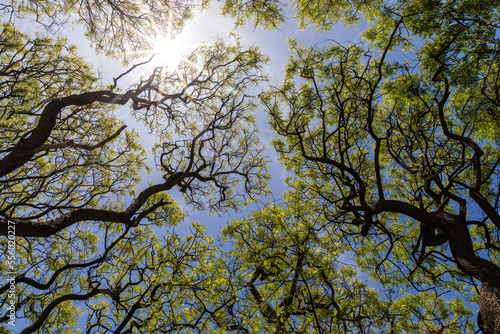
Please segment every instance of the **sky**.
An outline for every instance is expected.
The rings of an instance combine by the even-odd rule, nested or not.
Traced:
[[[294,20],[290,19],[280,29],[266,30],[249,25],[235,30],[244,46],[257,45],[261,51],[271,59],[265,72],[269,77],[269,85],[279,85],[283,78],[285,66],[289,56],[287,38],[294,38],[298,40],[300,45],[309,45],[320,44],[326,40],[333,40],[343,43],[360,43],[360,29],[349,29],[337,24],[330,31],[319,33],[314,28],[300,29]],[[169,55],[174,61],[180,59],[179,54],[187,52],[203,42],[209,42],[219,38],[224,38],[235,31],[233,19],[221,17],[216,7],[197,14],[175,38],[173,43],[168,41],[168,46],[180,49]],[[287,190],[284,184],[285,171],[271,145],[271,140],[276,136],[268,125],[268,117],[263,107],[259,106],[256,111],[257,124],[261,135],[261,140],[266,146],[271,161],[268,167],[272,178],[270,185],[273,191],[271,195],[262,202],[280,200],[282,193]],[[180,234],[188,233],[191,222],[200,222],[208,226],[208,233],[215,236],[228,219],[242,218],[262,206],[258,204],[243,208],[238,212],[231,211],[218,216],[205,211],[199,212],[183,204],[182,195],[174,188],[169,194],[182,204],[189,214],[188,218],[175,229]],[[84,36],[83,31],[78,26],[68,33],[69,40],[74,42],[79,47],[79,53],[87,59],[102,76],[107,83],[113,79],[128,69],[118,62],[96,54]],[[155,142],[155,137],[151,136],[147,128],[137,123],[131,115],[129,107],[124,107],[116,114],[131,128],[139,133],[142,143],[149,153]],[[161,173],[153,171],[150,175],[143,175],[143,184],[138,189],[146,187],[148,182],[161,179]],[[146,75],[150,67],[145,67],[144,70],[135,71],[131,76],[132,80],[137,79],[141,74]],[[161,45],[155,50],[144,50],[144,59],[149,58],[152,53],[163,52]],[[150,166],[154,167],[154,157],[150,152],[149,156]],[[260,91],[266,87],[257,87]]]
[[[257,45],[262,52],[271,59],[265,72],[269,77],[269,85],[279,85],[283,78],[284,69],[289,56],[287,38],[298,38],[299,44],[312,45],[328,40],[334,40],[344,43],[359,43],[359,30],[349,30],[337,24],[330,32],[319,33],[312,28],[302,31],[293,20],[289,20],[281,28],[268,31],[248,25],[236,30],[244,46]],[[174,46],[186,52],[200,43],[213,41],[218,38],[224,38],[235,31],[233,19],[223,18],[218,14],[218,9],[213,8],[196,16],[177,37]],[[263,207],[263,204],[253,204],[246,208],[242,208],[239,212],[230,211],[220,215],[210,214],[205,211],[194,211],[191,207],[184,205],[180,192],[175,188],[168,193],[182,204],[189,215],[186,220],[175,227],[175,232],[181,235],[187,234],[192,222],[200,222],[208,227],[208,234],[216,237],[221,229],[228,220],[242,218],[248,215],[253,211]],[[129,68],[118,62],[101,55],[97,55],[84,35],[84,28],[77,26],[73,26],[72,30],[60,32],[78,47],[78,54],[85,58],[86,62],[93,64],[94,70],[100,74],[106,84],[111,83],[113,78],[118,76]],[[281,201],[282,193],[287,190],[284,184],[285,171],[271,145],[271,141],[275,136],[268,124],[268,118],[264,109],[261,105],[256,111],[257,124],[261,135],[261,141],[267,146],[267,153],[270,158],[269,171],[272,177],[270,185],[273,190],[272,195],[262,199],[263,203],[270,201]],[[149,153],[150,167],[154,169],[154,158],[151,151],[156,139],[151,136],[148,129],[139,123],[131,116],[131,107],[123,106],[117,112],[117,116],[123,120],[128,125],[128,129],[133,129],[139,133],[142,143]],[[144,189],[148,183],[161,180],[161,173],[153,171],[150,175],[142,175],[143,183],[138,186],[138,191]],[[22,29],[29,34],[33,34],[41,30],[37,24],[27,22]],[[142,70],[136,71],[130,78],[131,82],[142,74],[146,75],[151,66]],[[86,317],[85,313],[79,320],[79,327],[84,329]],[[145,50],[144,59],[150,58],[150,54],[160,50]],[[23,328],[23,323],[19,318],[14,332]],[[155,228],[157,234],[161,235],[172,231]],[[266,87],[258,87],[260,91]],[[171,56],[178,59],[178,55]]]
[[[249,46],[254,44],[258,46],[262,52],[270,57],[270,62],[266,71],[269,76],[269,85],[277,85],[282,81],[284,69],[289,56],[287,38],[296,38],[300,44],[313,45],[328,40],[334,40],[341,43],[360,43],[359,33],[362,27],[350,30],[337,24],[329,32],[319,33],[312,28],[301,31],[293,20],[289,20],[280,30],[274,30],[266,31],[260,28],[254,29],[251,25],[236,30],[240,37],[243,44]],[[176,46],[180,48],[195,46],[199,43],[225,37],[234,30],[233,20],[222,18],[215,8],[194,18],[178,36]],[[280,200],[282,192],[287,190],[283,183],[285,175],[284,169],[277,160],[277,156],[270,144],[271,139],[275,136],[267,123],[267,116],[263,107],[258,107],[256,114],[262,142],[266,144],[271,161],[269,167],[272,180],[270,185],[273,189],[273,194],[267,200]],[[108,82],[126,70],[121,64],[105,57],[96,55],[85,38],[81,29],[75,27],[73,31],[67,33],[69,40],[74,42],[78,46],[80,55],[84,56],[88,62],[93,63],[96,68]],[[189,214],[185,222],[176,227],[176,231],[181,234],[187,233],[192,221],[198,221],[208,226],[208,233],[215,236],[228,219],[239,218],[249,214],[252,210],[257,209],[263,205],[253,205],[237,213],[229,212],[221,216],[210,215],[206,212],[193,212],[191,207],[185,207]],[[138,124],[130,115],[130,107],[123,107],[117,113],[128,125],[140,134],[141,140],[146,149],[150,152],[155,140],[149,133],[147,128]],[[148,182],[160,179],[161,175],[157,171],[143,177],[144,183],[139,186],[139,190],[144,188]],[[174,188],[169,194],[182,203],[182,199],[179,192]],[[145,52],[144,57],[148,59],[149,53]],[[149,160],[154,163],[151,153]]]

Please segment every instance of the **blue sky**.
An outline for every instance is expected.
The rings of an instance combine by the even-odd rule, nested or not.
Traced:
[[[254,30],[252,26],[247,26],[235,31],[240,35],[243,45],[257,45],[263,53],[269,56],[271,60],[266,71],[270,79],[269,84],[277,85],[282,81],[283,71],[289,56],[287,38],[296,38],[300,44],[313,45],[328,40],[334,40],[341,43],[360,43],[359,33],[361,29],[347,29],[337,24],[329,31],[321,34],[311,27],[302,32],[292,18],[279,30],[264,31],[260,28]],[[178,38],[183,41],[188,47],[204,41],[209,42],[216,38],[224,38],[235,29],[232,19],[225,19],[218,15],[215,8],[194,18],[187,26]],[[81,54],[89,62],[93,63],[96,70],[100,72],[105,82],[111,82],[112,78],[118,76],[126,69],[120,63],[95,54],[79,28],[75,27],[73,31],[67,33],[69,40],[78,46]],[[259,107],[256,113],[262,141],[268,147],[268,154],[272,160],[269,167],[272,180],[270,185],[273,189],[273,195],[262,201],[281,199],[281,195],[286,189],[283,183],[285,174],[283,168],[278,161],[270,142],[274,135],[267,125],[267,115],[263,108]],[[257,204],[243,209],[239,213],[229,212],[221,216],[210,215],[206,212],[193,212],[191,207],[184,206],[189,213],[188,218],[175,229],[178,233],[183,234],[187,232],[192,221],[198,221],[208,226],[208,233],[215,236],[228,219],[239,218],[248,214],[253,210],[259,208]],[[131,116],[129,107],[124,107],[116,113],[121,118],[129,125],[129,129],[134,128],[140,135],[143,144],[149,152],[155,141],[147,129],[136,122]],[[154,171],[149,175],[143,175],[144,182],[138,190],[144,188],[148,182],[154,182],[162,178],[159,173]],[[181,194],[174,188],[169,194],[182,203]],[[154,163],[153,156],[150,154],[150,163]],[[148,59],[149,53],[145,50],[144,56]],[[141,69],[134,75],[140,75]]]
[[[257,45],[263,53],[270,57],[270,61],[265,71],[269,78],[269,85],[279,85],[282,81],[284,70],[289,54],[287,38],[298,38],[299,44],[312,45],[329,39],[344,43],[352,43],[359,42],[359,30],[349,30],[337,24],[331,31],[320,34],[312,28],[302,31],[292,18],[280,29],[266,31],[262,28],[254,29],[251,25],[235,30],[241,38],[242,44],[246,46]],[[220,17],[217,9],[211,9],[195,17],[180,34],[178,38],[182,41],[178,45],[186,51],[202,42],[209,43],[215,39],[227,37],[234,29],[234,20]],[[101,55],[97,55],[85,37],[83,28],[75,25],[72,30],[59,32],[68,37],[69,42],[78,46],[78,53],[94,66],[94,70],[99,73],[105,84],[111,83],[113,78],[118,76],[128,69],[118,62]],[[176,232],[183,235],[188,233],[192,222],[200,222],[208,227],[208,234],[216,236],[228,220],[247,216],[251,211],[261,208],[263,204],[254,204],[237,212],[230,211],[219,216],[203,211],[194,211],[191,207],[184,205],[181,194],[174,188],[169,194],[181,203],[189,214],[186,220],[174,228]],[[268,117],[263,107],[259,107],[256,111],[257,120],[262,142],[267,148],[270,159],[269,170],[272,177],[270,185],[273,190],[272,195],[262,201],[281,201],[282,193],[287,190],[284,184],[285,173],[271,145],[271,141],[275,136],[268,126]],[[138,186],[138,192],[146,187],[148,183],[161,181],[161,174],[154,170],[154,158],[150,151],[155,142],[155,138],[149,134],[149,130],[135,120],[131,114],[131,107],[123,106],[115,114],[128,125],[128,129],[133,129],[140,134],[141,142],[149,153],[150,166],[154,171],[149,175],[143,174],[143,184]],[[148,67],[136,71],[121,83],[124,90],[129,79],[131,83],[142,74],[147,75]],[[22,29],[30,35],[42,30],[36,23],[26,22]],[[22,329],[25,324],[22,320],[18,319],[14,332]],[[79,328],[85,328],[86,314],[79,319]],[[149,58],[153,50],[145,50],[144,59]],[[170,229],[163,231],[156,227],[157,234],[167,233]],[[258,87],[257,93],[267,87]]]
[[[339,24],[335,25],[330,31],[319,33],[313,27],[301,31],[294,19],[289,19],[280,29],[266,30],[249,25],[235,30],[241,39],[242,44],[246,46],[257,45],[261,51],[271,58],[265,73],[269,76],[269,85],[279,85],[282,80],[285,66],[287,62],[289,54],[287,39],[294,38],[298,40],[300,45],[313,45],[329,40],[333,40],[343,43],[360,43],[360,29],[348,29]],[[187,52],[203,42],[209,43],[218,38],[224,38],[234,31],[234,20],[220,16],[217,9],[211,9],[195,16],[195,17],[176,38],[176,43],[182,51]],[[101,75],[105,83],[111,82],[113,78],[128,69],[118,62],[96,54],[83,34],[83,30],[77,26],[68,33],[69,40],[78,46],[80,54],[86,58]],[[269,128],[267,115],[262,106],[256,112],[258,127],[261,134],[262,143],[266,145],[271,161],[269,168],[272,179],[270,185],[274,194],[263,201],[280,200],[282,192],[286,190],[284,183],[285,173],[271,145],[274,134]],[[228,219],[239,218],[258,208],[258,205],[253,205],[238,212],[228,212],[219,217],[205,212],[194,211],[188,206],[184,206],[190,216],[185,221],[176,227],[176,231],[182,234],[187,232],[192,221],[197,221],[207,225],[209,234],[217,235],[219,230]],[[149,153],[155,141],[146,127],[138,124],[132,116],[128,107],[123,107],[117,114],[119,118],[125,121],[130,129],[134,128],[140,135],[142,143]],[[139,186],[139,190],[146,186],[148,182],[154,182],[161,178],[161,174],[153,170],[152,174],[143,176],[143,185]],[[138,78],[141,74],[146,75],[149,68],[145,67],[131,74],[127,80],[132,81]],[[181,203],[183,202],[181,194],[174,188],[169,194]],[[144,59],[148,58],[155,50],[144,50]],[[154,167],[154,157],[150,152],[149,156],[150,166]],[[262,90],[267,87],[257,87],[257,93]],[[173,58],[179,58],[174,53]],[[127,82],[123,80],[122,85]]]

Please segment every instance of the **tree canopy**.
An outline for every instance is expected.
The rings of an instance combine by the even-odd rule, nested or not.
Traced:
[[[317,45],[300,45],[298,40],[289,39],[291,54],[280,84],[269,87],[263,72],[268,59],[256,46],[244,47],[235,36],[231,41],[214,40],[188,54],[174,71],[160,65],[130,84],[128,78],[151,61],[136,59],[134,52],[151,46],[155,33],[177,33],[192,15],[195,4],[206,9],[210,2],[172,1],[39,2],[31,1],[5,3],[0,49],[0,233],[2,237],[2,274],[10,272],[9,225],[15,224],[15,295],[8,280],[0,286],[3,330],[10,330],[8,305],[14,300],[17,329],[24,333],[112,333],[500,333],[500,147],[498,1],[294,1],[220,0],[221,15],[233,16],[237,27],[246,24],[273,29],[294,18],[301,28],[312,26],[325,34],[339,24],[362,30],[363,43],[347,44],[329,40]],[[220,211],[236,209],[269,192],[267,160],[252,111],[265,110],[276,136],[272,144],[289,176],[282,199],[256,205],[249,217],[226,222],[217,240],[207,235],[204,225],[193,222],[189,233],[179,235],[174,229],[187,215],[173,197],[173,190],[182,193],[188,205]],[[136,64],[106,85],[66,39],[54,35],[71,21],[83,26],[98,52]],[[155,135],[154,166],[149,163],[138,134],[116,117],[126,109]],[[44,34],[30,36],[19,29],[18,17],[39,22]],[[151,167],[159,171],[162,177],[145,185],[140,180]],[[253,85],[263,91],[257,98]]]

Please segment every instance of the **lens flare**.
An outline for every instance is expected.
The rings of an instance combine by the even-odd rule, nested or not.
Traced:
[[[161,37],[154,41],[155,46],[151,53],[155,56],[153,62],[158,65],[165,66],[169,68],[175,68],[182,61],[183,57],[183,52],[186,52],[186,45],[180,36],[175,37],[177,38]]]

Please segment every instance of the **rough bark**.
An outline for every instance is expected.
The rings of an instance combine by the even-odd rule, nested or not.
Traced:
[[[485,334],[496,334],[500,333],[500,277],[493,277],[490,279],[482,282],[479,301],[480,315],[481,320],[482,324],[481,328]]]

